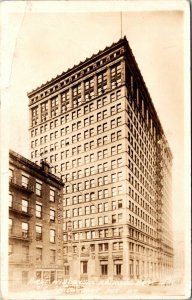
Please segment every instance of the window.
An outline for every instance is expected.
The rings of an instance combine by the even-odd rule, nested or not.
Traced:
[[[98,225],[102,225],[102,217],[98,217]]]
[[[106,261],[102,261],[100,262],[101,264],[101,275],[104,276],[108,274],[108,265]]]
[[[114,118],[112,121],[111,119],[111,128],[115,128],[116,127],[115,120]]]
[[[117,195],[117,191],[116,187],[112,187],[114,188],[111,188],[111,196],[116,196]]]
[[[121,139],[122,135],[121,131],[117,131],[117,140]]]
[[[50,201],[53,202],[55,201],[55,190],[50,188]]]
[[[42,239],[42,227],[38,225],[36,225],[36,239],[37,241],[41,241]]]
[[[98,173],[101,173],[103,169],[102,164],[99,164],[98,167]]]
[[[115,210],[116,208],[116,201],[112,201],[112,210]]]
[[[115,169],[116,165],[116,161],[114,160],[112,160],[111,163],[111,169]]]
[[[88,262],[86,261],[81,261],[81,274],[87,274],[88,268]]]
[[[101,186],[103,183],[103,179],[104,178],[100,177],[98,179],[98,186]]]
[[[27,213],[28,211],[28,201],[23,199],[22,200],[22,211]]]
[[[111,135],[111,142],[114,142],[116,139],[116,135],[117,134],[113,133]]]
[[[36,195],[41,196],[42,194],[42,183],[36,181]]]
[[[122,220],[123,214],[121,213],[119,214],[118,215],[118,221],[119,223],[123,221]]]
[[[36,261],[37,263],[42,262],[42,250],[44,249],[37,247],[36,250]]]
[[[98,199],[102,199],[103,195],[103,191],[101,190],[99,190],[98,193]]]
[[[90,186],[91,188],[95,186],[94,181],[94,179],[91,179],[90,182]]]
[[[91,226],[95,226],[95,220],[96,219],[92,218],[90,220],[91,225],[90,223]]]
[[[118,208],[122,208],[123,206],[122,200],[118,200]]]
[[[50,249],[50,263],[53,264],[55,263],[56,259],[56,250]]]
[[[81,216],[83,214],[82,207],[79,207],[78,210],[78,215]]]
[[[108,163],[107,162],[103,164],[103,170],[106,171],[107,171]]]
[[[114,115],[115,113],[115,106],[112,106],[111,109],[111,115]]]
[[[108,224],[108,216],[104,216],[104,224]]]
[[[85,212],[86,216],[88,214],[90,214],[90,210],[89,206],[86,206],[85,208]]]
[[[100,244],[99,245],[99,251],[108,251],[108,243],[102,243]]]
[[[55,243],[56,233],[54,229],[50,229],[50,241],[51,243]]]
[[[104,237],[109,237],[109,230],[108,229],[104,229]]]
[[[89,227],[90,225],[89,219],[85,219],[85,227]]]
[[[103,178],[103,182],[104,184],[108,184],[108,176],[104,176]]]
[[[55,222],[55,210],[51,209],[50,210],[50,221]]]
[[[103,107],[102,106],[102,100],[100,98],[97,102],[97,108]]]
[[[27,176],[23,175],[22,176],[22,186],[26,188],[27,188],[28,184],[28,180],[29,180]]]
[[[89,120],[90,119],[86,118],[84,120],[84,126],[88,126],[89,124]]]
[[[13,205],[13,196],[10,192],[9,197],[9,207],[12,207]]]
[[[103,197],[106,198],[108,197],[108,189],[104,189],[103,192]]]
[[[93,175],[94,173],[94,167],[90,167],[90,174]]]
[[[114,275],[118,275],[116,276],[121,275],[122,268],[122,264],[116,263],[115,261],[114,266]]]
[[[103,143],[104,145],[107,144],[107,136],[104,136],[103,139]]]
[[[117,113],[121,111],[121,103],[120,103],[118,104],[117,105]]]
[[[13,219],[9,218],[9,233],[12,233],[13,225]]]
[[[114,243],[113,244],[113,250],[118,250],[118,243],[116,242]]]
[[[100,111],[98,114],[97,112],[97,121],[103,120],[102,119],[102,115]]]
[[[103,94],[107,87],[107,75],[106,71],[102,72],[97,75],[97,83],[98,95],[99,95]]]
[[[117,127],[121,125],[122,124],[121,119],[121,117],[118,117],[117,120]]]
[[[107,202],[105,203],[104,204],[104,211],[108,211],[108,202]]]
[[[111,102],[115,101],[115,93],[111,93],[113,94],[110,94],[110,100]]]
[[[41,218],[42,218],[42,205],[40,204],[36,204],[36,217]]]
[[[29,232],[29,227],[28,223],[24,222],[22,222],[22,237],[27,238],[29,233],[28,230]]]
[[[114,183],[116,180],[116,174],[115,173],[111,175],[111,183]]]
[[[117,159],[117,165],[119,168],[122,164],[122,158],[118,158],[120,159]]]

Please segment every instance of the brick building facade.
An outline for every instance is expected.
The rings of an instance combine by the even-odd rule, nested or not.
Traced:
[[[57,177],[49,172],[49,164],[42,162],[39,166],[20,155],[10,150],[9,157],[9,247],[9,285],[11,289],[27,286],[31,280],[43,280],[51,283],[56,280],[63,280],[63,207],[62,202],[63,182]]]

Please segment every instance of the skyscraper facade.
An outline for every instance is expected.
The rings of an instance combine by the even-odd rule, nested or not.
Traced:
[[[65,276],[73,278],[96,279],[100,278],[117,279],[135,279],[139,280],[154,279],[171,275],[173,264],[173,254],[171,228],[171,177],[172,155],[162,127],[149,93],[127,40],[125,37],[70,69],[36,89],[28,93],[29,101],[31,145],[31,159],[38,163],[43,159],[51,164],[53,174],[61,174],[65,184],[63,199],[64,211],[64,262]]]

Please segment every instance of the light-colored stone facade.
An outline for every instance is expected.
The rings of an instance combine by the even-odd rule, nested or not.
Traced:
[[[62,175],[65,185],[63,198],[64,210],[64,267],[66,277],[74,278],[95,279],[101,278],[116,279],[134,279],[138,280],[157,279],[170,275],[172,271],[173,255],[171,229],[171,173],[172,155],[164,135],[163,130],[136,62],[126,38],[116,43],[55,78],[28,94],[30,114],[31,159],[39,164],[41,157],[51,164],[53,173]]]

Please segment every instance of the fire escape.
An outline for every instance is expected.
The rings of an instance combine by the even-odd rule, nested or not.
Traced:
[[[162,252],[163,250],[162,231],[163,231],[162,224],[162,208],[163,204],[162,200],[163,196],[163,163],[164,165],[163,158],[163,147],[162,140],[159,140],[157,144],[156,166],[156,196],[157,202],[156,200],[157,206],[156,205],[157,211],[157,239],[158,259],[158,272],[160,276],[162,272],[162,263],[163,256]]]

